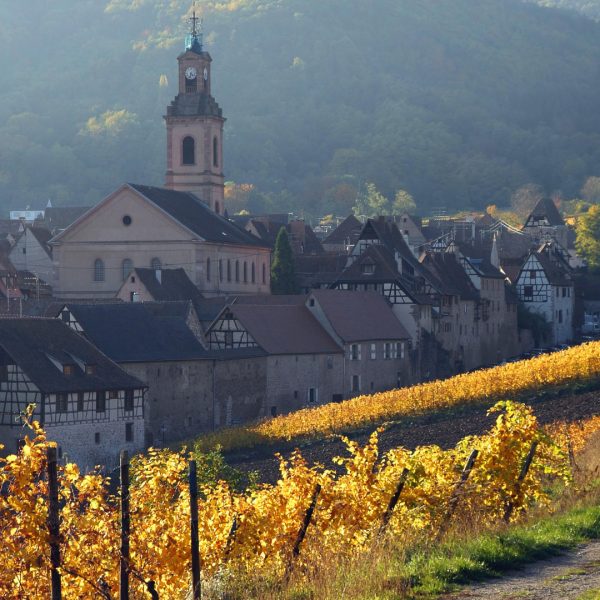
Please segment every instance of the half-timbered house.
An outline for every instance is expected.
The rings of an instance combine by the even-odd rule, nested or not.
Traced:
[[[282,300],[286,304],[275,304],[277,297],[272,297],[272,302],[254,305],[244,302],[238,303],[234,302],[225,306],[206,332],[210,349],[223,352],[262,351],[266,356],[265,416],[274,415],[313,405],[342,399],[344,395],[344,351],[304,305],[304,296],[295,296]]]
[[[527,309],[541,315],[551,327],[550,339],[546,342],[552,346],[573,339],[573,323],[575,295],[572,276],[568,265],[552,243],[545,243],[537,250],[530,253],[519,272],[516,282],[516,287],[519,298],[525,305]]]
[[[144,384],[137,378],[127,373],[98,350],[81,335],[56,319],[0,319],[0,442],[5,445],[5,451],[14,452],[24,435],[29,434],[19,417],[31,406],[35,406],[33,416],[46,430],[50,440],[57,442],[59,449],[59,457],[76,463],[84,470],[100,465],[112,468],[117,464],[120,449],[138,451],[144,447]]]
[[[89,339],[102,351],[128,372],[140,378],[148,385],[145,425],[147,445],[162,445],[190,438],[226,425],[239,424],[265,415],[266,363],[262,349],[253,349],[231,352],[210,351],[202,345],[203,339],[196,313],[190,302],[169,302],[157,303],[146,302],[142,303],[80,304],[65,304],[56,315]]]

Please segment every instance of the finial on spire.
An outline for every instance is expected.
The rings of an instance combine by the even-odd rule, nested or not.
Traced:
[[[186,38],[186,50],[191,50],[199,53],[202,52],[203,40],[203,19],[196,16],[196,2],[194,0],[192,10],[192,16],[188,20],[191,25],[191,29],[190,33]],[[198,28],[198,22],[200,26]]]

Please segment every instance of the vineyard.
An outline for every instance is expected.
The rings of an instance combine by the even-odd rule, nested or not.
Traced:
[[[461,375],[446,379],[366,396],[361,396],[339,403],[331,403],[272,418],[251,426],[230,428],[201,438],[196,442],[199,449],[210,449],[217,444],[226,450],[306,437],[315,437],[348,431],[355,428],[373,426],[424,411],[446,409],[468,404],[494,401],[509,397],[518,398],[562,387],[584,386],[600,377],[600,342],[592,342],[550,354]]]
[[[529,507],[549,504],[551,490],[571,485],[578,452],[600,425],[600,417],[578,424],[556,424],[544,431],[527,405],[499,401],[490,411],[497,416],[495,424],[486,435],[465,438],[449,451],[430,445],[410,451],[399,447],[380,456],[377,430],[363,447],[346,439],[349,457],[335,459],[342,471],[307,465],[298,450],[287,460],[280,458],[281,478],[275,485],[260,485],[245,491],[236,491],[223,481],[200,486],[198,502],[189,503],[195,491],[187,476],[191,457],[186,451],[153,450],[132,460],[130,485],[124,495],[111,494],[108,480],[99,473],[82,475],[72,463],[58,469],[59,521],[49,530],[49,493],[53,480],[47,459],[52,446],[37,422],[28,423],[32,431],[19,453],[0,460],[0,533],[4,542],[0,547],[0,598],[48,598],[52,573],[62,581],[62,598],[118,598],[125,563],[131,598],[184,598],[190,595],[194,520],[190,518],[190,505],[198,510],[199,552],[203,590],[226,590],[231,579],[249,573],[284,579],[287,574],[311,574],[325,555],[356,557],[384,535],[400,539],[412,537],[435,540],[447,534],[453,523],[492,525],[500,521],[516,521]],[[123,495],[129,508],[130,531],[124,559],[121,514]]]

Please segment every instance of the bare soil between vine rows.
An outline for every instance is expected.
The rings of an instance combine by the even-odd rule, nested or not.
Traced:
[[[420,445],[438,445],[444,448],[452,447],[465,436],[481,434],[489,430],[496,417],[486,415],[488,409],[494,403],[481,403],[442,411],[412,416],[389,425],[380,435],[380,449],[382,453],[390,449],[401,446],[412,449]],[[230,465],[245,472],[258,471],[260,482],[275,483],[279,477],[279,463],[275,455],[276,451],[287,457],[297,446],[310,464],[322,464],[329,468],[333,468],[332,459],[336,456],[347,456],[346,446],[338,436],[312,441],[305,441],[295,444],[285,443],[240,451],[224,452],[225,458]],[[526,402],[533,408],[540,423],[545,424],[560,420],[571,422],[600,414],[600,390],[574,395],[560,395],[531,399]],[[351,439],[364,444],[375,427],[369,429],[363,429],[345,435]]]

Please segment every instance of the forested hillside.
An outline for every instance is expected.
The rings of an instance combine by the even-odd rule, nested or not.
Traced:
[[[456,209],[504,203],[514,189],[528,182],[540,183],[548,192],[560,190],[568,197],[576,195],[586,177],[600,174],[600,25],[572,11],[547,9],[517,0],[304,0],[238,0],[199,4],[205,16],[205,42],[214,59],[213,90],[226,115],[226,178],[255,185],[249,208],[256,210],[304,209],[307,214],[348,213],[360,186],[370,180],[390,198],[400,187],[412,193],[422,213],[435,206]],[[82,204],[93,203],[125,180],[161,185],[165,166],[162,115],[176,88],[176,57],[182,47],[188,0],[32,0],[27,3],[0,3],[0,210],[47,202]]]

